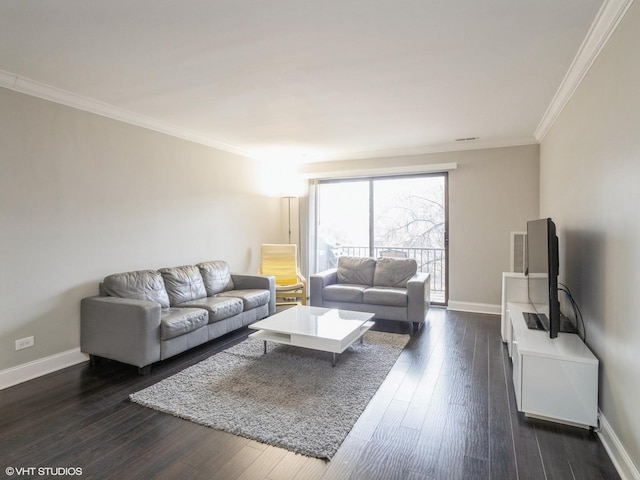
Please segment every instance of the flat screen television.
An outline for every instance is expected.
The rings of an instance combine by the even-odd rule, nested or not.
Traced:
[[[531,316],[525,318],[530,328],[542,328],[549,333],[550,338],[556,338],[561,328],[561,317],[558,296],[559,250],[555,223],[549,218],[527,221],[527,278],[529,302],[535,311],[535,317]]]

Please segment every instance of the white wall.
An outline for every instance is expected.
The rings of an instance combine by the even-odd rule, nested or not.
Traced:
[[[97,293],[98,283],[104,276],[116,272],[180,265],[215,259],[226,259],[235,272],[256,272],[259,264],[260,243],[283,241],[282,223],[283,205],[280,199],[262,195],[259,180],[262,176],[258,166],[248,159],[0,88],[0,366],[0,371],[79,347],[79,302],[82,297]],[[15,352],[15,339],[35,335],[35,347]]]
[[[637,476],[640,463],[640,416],[637,411],[640,394],[640,296],[637,292],[640,285],[640,56],[640,3],[635,1],[553,127],[543,140],[541,147],[541,213],[554,219],[558,227],[561,250],[560,278],[570,287],[585,317],[588,343],[600,361],[600,385],[599,404],[606,421],[635,466],[629,469]]]
[[[327,172],[365,172],[381,168],[450,163],[457,163],[457,168],[449,172],[449,297],[450,303],[474,309],[494,311],[498,313],[501,300],[501,273],[509,270],[510,232],[526,230],[526,221],[538,217],[539,197],[539,150],[537,145],[428,154],[414,156],[318,163],[305,166],[303,173],[310,175],[323,175]]]

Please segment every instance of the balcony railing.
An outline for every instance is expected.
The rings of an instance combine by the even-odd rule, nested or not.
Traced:
[[[414,258],[418,265],[418,272],[431,273],[431,299],[433,303],[445,303],[446,275],[446,257],[444,248],[420,248],[388,246],[374,247],[373,258],[385,257],[408,258]],[[336,257],[341,255],[369,257],[369,246],[364,246],[341,245],[334,250]]]

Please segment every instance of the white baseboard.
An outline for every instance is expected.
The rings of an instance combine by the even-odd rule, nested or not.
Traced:
[[[79,348],[77,348],[13,367],[0,372],[0,390],[22,383],[35,378],[39,377],[88,360],[89,356],[81,352]]]
[[[599,419],[600,427],[597,433],[604,447],[612,461],[618,473],[623,480],[640,480],[640,473],[636,467],[612,428],[600,410],[599,413]]]
[[[499,305],[455,301],[449,300],[447,308],[448,310],[457,311],[469,312],[476,313],[501,315],[501,306]]]

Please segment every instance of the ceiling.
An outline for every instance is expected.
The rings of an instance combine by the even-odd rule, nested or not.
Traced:
[[[603,0],[263,0],[55,0],[0,0],[0,84],[231,151],[258,158],[295,158],[306,162],[403,154],[455,148],[459,145],[497,146],[536,143],[534,135],[602,6]],[[479,139],[456,143],[456,139],[472,137]]]

